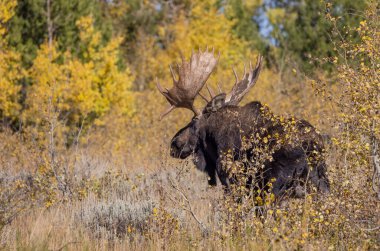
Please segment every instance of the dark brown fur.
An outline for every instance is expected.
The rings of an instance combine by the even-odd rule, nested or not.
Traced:
[[[254,159],[258,157],[253,150],[257,145],[252,145],[247,149],[242,149],[242,138],[254,140],[258,137],[262,138],[272,136],[266,144],[272,153],[273,161],[266,161],[263,169],[249,180],[256,184],[247,184],[257,186],[260,177],[260,187],[264,186],[274,177],[273,191],[277,197],[290,188],[294,188],[309,180],[322,192],[329,192],[329,184],[326,174],[326,166],[323,157],[324,146],[321,135],[305,120],[283,120],[273,115],[267,107],[263,107],[260,102],[252,102],[242,107],[227,105],[222,102],[218,102],[218,95],[208,104],[201,115],[193,118],[191,122],[174,136],[171,143],[171,156],[178,158],[186,158],[194,153],[194,162],[199,169],[209,174],[209,185],[216,185],[216,174],[221,182],[227,189],[234,182],[234,178],[226,172],[222,164],[224,153],[231,149],[235,161],[247,160],[245,164],[246,168],[250,168]],[[284,139],[286,135],[295,140],[281,142],[280,139]],[[292,124],[292,130],[287,129]],[[273,135],[279,135],[277,140]]]

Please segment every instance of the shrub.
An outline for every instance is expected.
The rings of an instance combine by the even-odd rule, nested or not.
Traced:
[[[83,224],[88,231],[98,238],[104,238],[109,239],[122,238],[131,233],[136,234],[136,232],[142,234],[146,231],[149,218],[153,211],[154,206],[153,202],[148,200],[131,203],[125,200],[118,199],[106,201],[98,201],[89,199],[82,206],[80,210],[75,216],[79,223]]]

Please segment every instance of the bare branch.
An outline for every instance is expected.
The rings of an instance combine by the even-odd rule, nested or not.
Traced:
[[[187,207],[181,207],[186,211],[190,213],[190,214],[198,224],[203,232],[204,234],[208,234],[209,232],[208,228],[206,227],[204,223],[200,221],[194,212],[192,208],[191,203],[186,195],[179,187],[174,184],[173,180],[169,177],[168,177],[171,187],[177,191],[181,196],[183,198],[187,205]]]

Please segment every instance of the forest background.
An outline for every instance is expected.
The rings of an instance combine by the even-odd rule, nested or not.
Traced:
[[[377,1],[261,0],[70,0],[0,0],[0,247],[12,249],[40,249],[115,248],[177,248],[181,246],[210,249],[227,248],[309,248],[320,244],[325,248],[379,248],[380,200],[379,175],[380,98],[379,7]],[[253,218],[249,224],[237,207],[222,204],[222,191],[206,187],[206,178],[190,164],[168,158],[169,139],[192,117],[189,111],[176,110],[163,120],[158,118],[168,104],[155,88],[156,79],[171,87],[169,65],[179,61],[181,52],[188,58],[192,50],[204,50],[208,45],[221,53],[219,65],[208,82],[215,87],[218,82],[226,91],[234,84],[233,65],[242,73],[244,64],[255,60],[259,54],[264,55],[265,65],[258,82],[244,102],[258,100],[268,105],[277,114],[291,114],[308,120],[330,139],[328,143],[329,174],[332,184],[332,194],[322,200],[306,196],[304,200],[294,201],[285,209],[266,204],[264,220]]]

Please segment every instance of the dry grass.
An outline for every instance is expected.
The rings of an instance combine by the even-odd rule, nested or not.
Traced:
[[[88,189],[88,194],[84,198],[57,202],[49,208],[39,207],[24,211],[3,229],[0,240],[1,248],[12,250],[103,250],[107,249],[130,250],[181,249],[185,248],[215,250],[246,249],[263,250],[268,248],[285,250],[292,249],[324,250],[331,249],[379,249],[379,233],[378,229],[380,210],[379,203],[370,189],[370,184],[367,180],[370,175],[370,170],[363,170],[345,175],[345,170],[339,166],[339,157],[333,148],[329,160],[332,193],[326,197],[310,196],[303,199],[291,199],[284,206],[268,206],[265,216],[249,215],[241,221],[245,224],[244,231],[236,232],[227,219],[224,205],[225,199],[220,187],[212,188],[207,187],[206,176],[198,171],[190,163],[176,163],[163,156],[161,160],[161,167],[154,171],[143,169],[126,170],[119,166],[112,166],[108,160],[91,159],[87,154],[77,162],[77,169],[82,170],[82,174],[77,173],[77,180],[91,180],[92,187]]]

